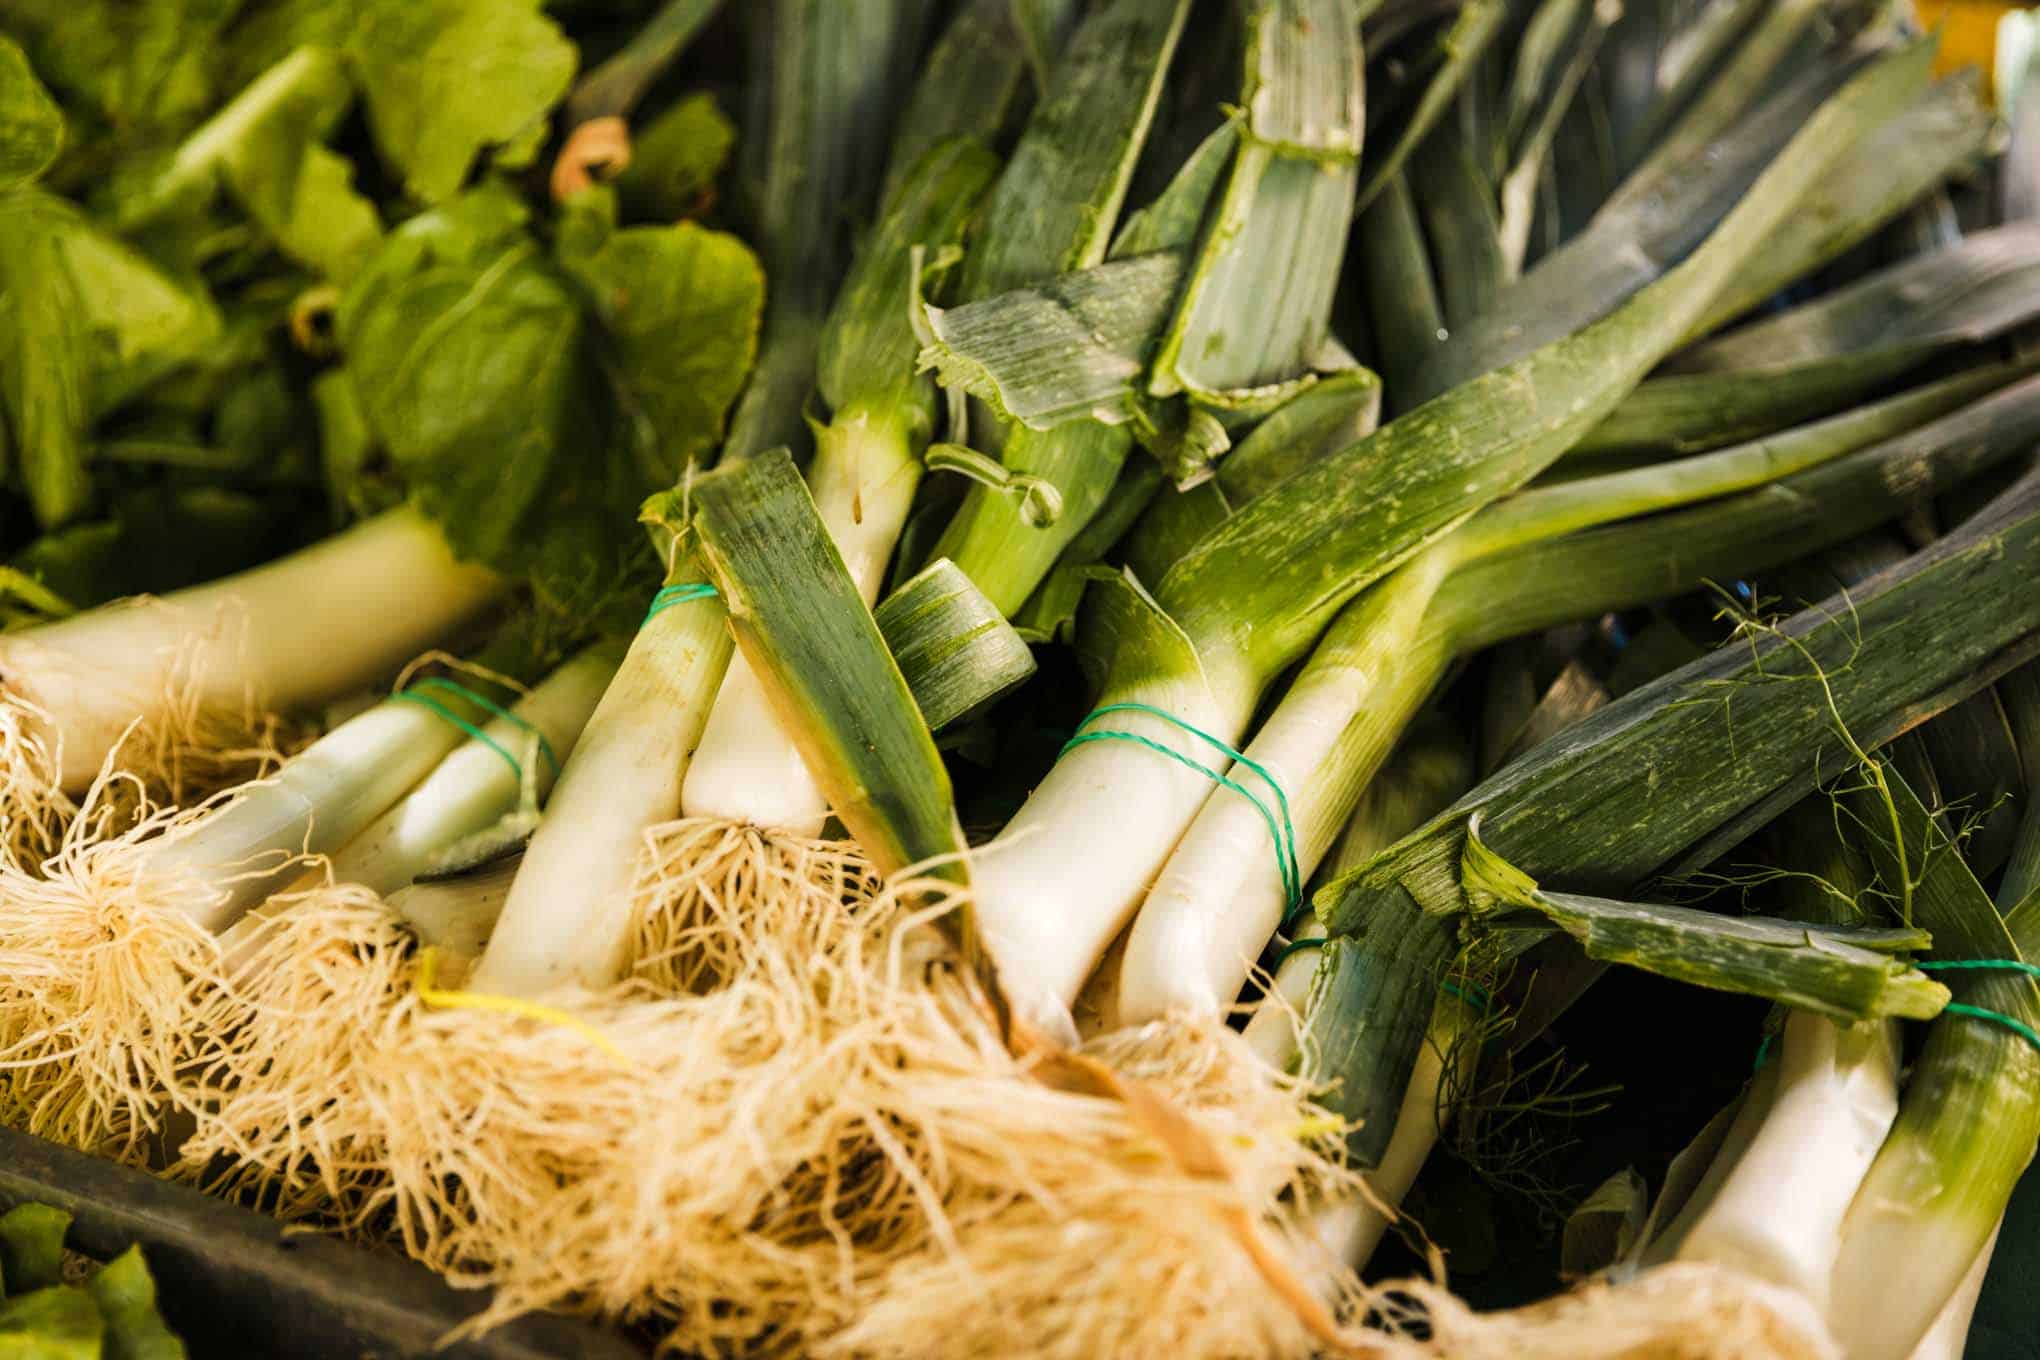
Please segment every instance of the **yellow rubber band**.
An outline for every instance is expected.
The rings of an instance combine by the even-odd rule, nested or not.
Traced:
[[[420,951],[415,986],[419,1001],[434,1009],[458,1009],[508,1014],[570,1029],[624,1064],[631,1064],[634,1060],[596,1027],[567,1011],[518,998],[437,987],[438,949],[432,945]]]

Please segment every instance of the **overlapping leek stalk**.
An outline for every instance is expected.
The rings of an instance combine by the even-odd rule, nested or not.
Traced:
[[[1865,52],[1849,52],[1812,67],[1712,141],[1663,166],[1641,168],[1624,185],[1647,178],[1650,192],[1634,197],[1612,196],[1586,227],[1504,289],[1486,312],[1455,329],[1430,355],[1401,400],[1418,403],[1594,321],[1662,275],[1699,242],[1746,191],[1809,116],[1870,59]],[[1889,91],[1889,102],[1865,111],[1859,130],[1876,127],[1910,103],[1918,91],[1909,87]]]
[[[1873,64],[1813,117],[1691,258],[1605,320],[1422,406],[1251,502],[1182,556],[1149,594],[1132,582],[1111,584],[1096,594],[1097,655],[1106,660],[1101,701],[1150,703],[1222,741],[1237,741],[1265,685],[1302,654],[1347,601],[1491,500],[1537,475],[1614,406],[1677,341],[1810,185],[1844,152],[1863,107],[1883,107],[1895,90],[1919,89],[1929,51],[1921,46]],[[1017,1006],[1053,1026],[1211,789],[1203,776],[1127,743],[1090,742],[1066,752],[1011,823],[1011,844],[983,856],[977,884],[984,929]],[[1195,760],[1210,752],[1173,725],[1135,715],[1123,727]],[[1094,801],[1107,798],[1117,813],[1102,818]]]
[[[816,455],[808,474],[818,505],[867,605],[877,597],[919,483],[934,412],[934,384],[913,372],[915,341],[908,318],[917,252],[936,252],[954,244],[996,169],[995,157],[968,139],[955,139],[930,148],[902,182],[874,235],[866,242],[830,313],[821,344],[818,392],[830,410],[830,421],[815,432]],[[761,687],[741,659],[730,668],[683,790],[682,806],[689,816],[712,816],[811,836],[820,833],[830,808],[788,737],[773,721]]]
[[[201,711],[241,712],[252,700],[282,711],[296,710],[381,678],[501,597],[508,583],[486,568],[458,562],[435,527],[415,510],[400,508],[284,558],[214,583],[172,593],[159,602],[120,602],[0,638],[0,679],[9,694],[28,703],[27,732],[61,750],[60,781],[67,790],[83,789],[133,722],[157,717],[178,700],[193,701]],[[317,612],[302,607],[313,594],[323,601]],[[196,693],[176,693],[186,675]],[[338,653],[330,644],[335,636],[349,641]]]
[[[705,564],[729,610],[729,620],[784,729],[792,735],[840,818],[883,874],[932,860],[931,875],[968,883],[962,836],[946,771],[925,720],[874,618],[789,457],[777,453],[722,468],[696,483],[693,527],[699,535]],[[974,946],[966,914],[945,919],[968,954]]]
[[[1115,0],[1080,23],[985,207],[986,230],[965,259],[961,292],[968,302],[1103,263],[1187,13],[1186,0]],[[1054,523],[1047,526],[1004,486],[972,485],[931,552],[952,559],[1008,615],[1020,607],[1108,495],[1131,443],[1127,429],[1085,420],[1041,432],[1022,425],[1006,432],[1000,458],[1009,472],[1050,485],[1061,504]]]
[[[1851,1356],[1903,1360],[1925,1336],[1994,1234],[2014,1186],[2032,1158],[2040,1129],[2040,1049],[2013,1029],[1954,1009],[1936,1019],[1908,1076],[1899,1114],[1844,1217],[1828,1307],[1828,1323]],[[1868,847],[1882,874],[1916,875],[1908,900],[1914,918],[1934,932],[1938,958],[2030,962],[2040,957],[2040,898],[2030,894],[2001,915],[1960,856],[1941,839],[1941,854],[1930,853],[1940,833],[1903,779],[1890,779],[1897,821],[1890,837],[1872,836]],[[2029,1026],[2040,1023],[2040,982],[2018,971],[1991,969],[1963,975],[1958,1001]],[[1899,1269],[1894,1253],[1904,1253],[1906,1269]]]
[[[1892,470],[1923,466],[1931,482],[2014,456],[2040,431],[2040,382],[1975,401],[2016,371],[2001,368],[1952,380],[1787,434],[1692,459],[1527,491],[1488,508],[1347,607],[1244,752],[1285,790],[1301,874],[1308,877],[1406,721],[1457,657],[1504,637],[1695,588],[1711,575],[1757,569],[1808,550],[1808,539],[1773,535],[1786,519],[1807,523],[1814,542],[1835,540],[1899,511],[1908,499],[1891,494]],[[1217,1015],[1240,993],[1249,966],[1289,909],[1272,841],[1254,804],[1228,789],[1207,800],[1142,903],[1122,963],[1120,1002],[1130,1020],[1181,1010]],[[1579,550],[1598,537],[1605,566],[1586,571]],[[1465,582],[1476,576],[1505,597],[1468,594]],[[1689,525],[1709,528],[1676,541],[1669,531]],[[1668,516],[1663,510],[1710,499],[1714,502]]]
[[[720,599],[683,599],[648,616],[589,720],[553,792],[550,811],[531,839],[495,927],[468,985],[474,991],[529,998],[568,984],[600,989],[617,979],[627,959],[631,886],[645,829],[678,815],[682,782],[733,650],[726,613]],[[667,565],[666,586],[686,587],[704,580],[685,527],[685,494],[677,490],[652,498],[644,512]]]
[[[1382,1155],[1437,981],[1456,949],[1454,921],[1463,903],[1458,865],[1469,820],[1478,814],[1485,838],[1525,871],[1589,891],[1621,891],[1670,866],[1708,863],[1849,758],[1838,746],[1812,758],[1820,735],[1840,726],[1865,750],[1997,678],[2040,646],[2040,597],[2031,590],[2040,568],[2040,475],[2029,474],[1961,529],[1871,580],[1850,597],[1802,612],[1769,636],[1736,643],[1629,695],[1497,774],[1422,830],[1318,895],[1319,913],[1332,933],[1310,1020],[1319,1074],[1341,1081],[1330,1101],[1343,1114],[1363,1121],[1353,1149],[1364,1163]]]
[[[1813,301],[1693,347],[1668,362],[1669,372],[1646,381],[1575,447],[1571,456],[1582,460],[1669,451],[1699,451],[1825,415],[1887,389],[1890,383],[1941,357],[1996,339],[2040,313],[2040,266],[2034,265],[2040,234],[2030,223],[1985,230],[1935,252],[1896,264]]]
[[[770,73],[753,87],[751,123],[766,130],[754,153],[763,163],[752,168],[760,186],[753,239],[771,284],[756,364],[731,420],[721,456],[735,459],[782,445],[805,449],[804,401],[814,385],[823,326],[849,257],[849,227],[865,219],[877,187],[898,91],[920,45],[927,0],[880,0],[848,6],[829,0],[777,0],[754,14],[760,69]]]
[[[1237,150],[1229,179],[1187,275],[1174,318],[1151,365],[1148,389],[1157,398],[1185,392],[1204,404],[1266,410],[1325,363],[1332,298],[1354,207],[1365,110],[1358,18],[1353,0],[1258,0],[1247,16],[1247,67]]]

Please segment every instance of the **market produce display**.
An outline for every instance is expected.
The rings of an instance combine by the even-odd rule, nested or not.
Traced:
[[[0,1122],[424,1264],[488,1301],[452,1342],[539,1309],[586,1314],[657,1354],[1865,1358],[2028,1356],[2040,1094],[2040,24],[2010,8],[1787,0],[0,0]],[[137,1261],[67,1286],[15,1267],[48,1250],[0,1218],[0,1332],[43,1354],[175,1355]]]
[[[130,1247],[111,1262],[99,1263],[67,1254],[64,1240],[71,1216],[50,1206],[30,1203],[11,1207],[0,1220],[0,1334],[17,1355],[89,1360],[105,1355],[123,1360],[183,1360],[187,1350],[158,1312],[155,1284],[139,1247]]]

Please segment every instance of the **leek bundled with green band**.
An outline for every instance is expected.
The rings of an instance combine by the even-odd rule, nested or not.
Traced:
[[[1251,502],[1183,554],[1149,594],[1132,580],[1094,594],[1091,649],[1105,669],[1100,702],[1150,702],[1224,740],[1238,739],[1267,683],[1301,655],[1345,602],[1494,498],[1518,487],[1560,456],[1680,341],[1717,292],[1846,148],[1860,109],[1922,82],[1929,49],[1922,45],[1873,64],[1816,114],[1692,257],[1605,320],[1417,409]],[[983,929],[1017,1008],[1054,1025],[1211,789],[1206,781],[1132,748],[1093,746],[1073,751],[1058,763],[1009,825],[1009,844],[985,852],[977,877]],[[1137,723],[1128,727],[1172,746],[1184,739],[1166,727]],[[1099,816],[1105,804],[1132,815]]]

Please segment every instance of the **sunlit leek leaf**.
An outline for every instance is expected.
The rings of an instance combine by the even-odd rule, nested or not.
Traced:
[[[724,466],[694,482],[692,495],[703,554],[729,614],[740,648],[764,684],[782,728],[795,740],[836,814],[885,874],[963,849],[948,777],[920,710],[846,569],[790,456],[778,451]],[[958,882],[967,882],[966,866],[954,859],[934,872]]]
[[[874,610],[874,618],[931,731],[938,732],[977,713],[1032,676],[1036,668],[1032,652],[1018,632],[954,564],[940,558],[888,595]]]

